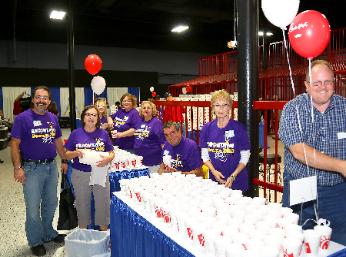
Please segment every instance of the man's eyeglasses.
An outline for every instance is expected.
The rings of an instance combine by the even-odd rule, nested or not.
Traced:
[[[312,83],[308,82],[309,83],[313,86],[316,87],[321,86],[323,84],[325,86],[330,86],[334,84],[334,80],[326,80],[324,81],[312,81]]]
[[[92,116],[93,117],[97,117],[97,114],[93,113],[86,113],[84,114],[88,117]]]
[[[49,100],[49,96],[36,96],[34,98],[37,100],[41,100],[39,99],[45,100]]]

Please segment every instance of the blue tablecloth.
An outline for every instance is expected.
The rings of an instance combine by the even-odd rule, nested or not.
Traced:
[[[115,192],[120,191],[120,187],[119,180],[124,179],[128,179],[136,177],[147,176],[149,176],[149,172],[148,168],[144,168],[146,169],[136,170],[127,170],[116,172],[110,172],[109,174],[110,190],[111,196],[109,197],[112,197],[112,193]]]
[[[158,229],[136,212],[129,207],[124,202],[114,195],[112,195],[111,202],[111,250],[112,257],[189,257],[193,257],[193,255],[164,234]]]

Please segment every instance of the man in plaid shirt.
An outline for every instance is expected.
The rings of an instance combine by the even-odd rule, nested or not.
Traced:
[[[299,214],[302,206],[302,221],[316,218],[315,211],[322,218],[329,220],[333,229],[332,236],[333,241],[346,245],[346,98],[334,94],[334,86],[335,80],[332,67],[328,62],[321,60],[312,61],[311,70],[311,80],[308,71],[305,82],[306,92],[296,97],[285,105],[280,121],[279,136],[285,147],[284,191],[283,200],[283,206],[289,206],[289,181],[311,176],[317,176],[317,201],[312,201],[299,205],[292,206],[293,210]],[[303,229],[311,228],[316,224],[307,221]]]

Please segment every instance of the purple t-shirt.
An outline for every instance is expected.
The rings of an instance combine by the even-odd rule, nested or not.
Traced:
[[[73,131],[70,135],[66,144],[65,143],[65,148],[70,151],[73,151],[77,149],[88,149],[97,151],[102,152],[108,152],[113,150],[113,146],[110,138],[107,131],[102,129],[98,128],[93,132],[90,133],[85,131],[84,128],[78,128]],[[91,172],[91,166],[89,165],[83,164],[79,162],[79,158],[74,158],[73,161],[72,168],[80,170],[86,172]]]
[[[202,167],[202,163],[200,150],[196,142],[190,139],[182,137],[181,141],[178,145],[174,147],[167,142],[165,142],[163,149],[163,155],[171,155],[171,166],[179,171],[186,172]]]
[[[115,131],[116,129],[119,133],[120,132],[126,131],[131,128],[135,128],[136,124],[141,121],[138,111],[134,108],[127,112],[123,109],[120,109],[115,113],[111,116],[113,120],[114,128]],[[120,149],[126,150],[133,149],[134,141],[134,136],[129,137],[119,138],[113,139],[114,146],[115,145],[119,146]]]
[[[60,138],[62,135],[57,116],[52,113],[47,112],[43,115],[36,114],[32,109],[28,109],[20,114],[16,117],[12,128],[11,135],[13,137],[21,140],[20,145],[20,149],[23,160],[31,159],[32,160],[36,160],[51,159],[55,158],[57,154],[56,151],[55,139]]]
[[[226,179],[232,174],[238,165],[240,160],[240,151],[245,150],[250,150],[249,139],[245,127],[240,123],[231,119],[225,128],[217,128],[217,119],[205,124],[202,129],[200,135],[200,147],[208,149],[210,160],[216,170],[220,171]],[[239,189],[245,191],[248,189],[248,172],[246,168],[241,171],[232,185],[232,189]],[[215,178],[211,172],[209,172],[209,176],[213,181]]]
[[[100,126],[104,125],[102,124],[107,124],[108,123],[107,118],[108,117],[102,116],[100,119]]]
[[[162,150],[161,146],[165,141],[165,139],[163,131],[163,127],[162,122],[157,118],[155,117],[148,121],[143,120],[136,125],[134,149],[136,154],[143,157],[143,164],[149,166],[157,165],[161,164],[162,160],[161,155],[162,157]]]

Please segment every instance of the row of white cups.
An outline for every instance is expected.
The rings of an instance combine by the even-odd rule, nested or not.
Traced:
[[[252,198],[243,196],[241,190],[232,190],[216,183],[211,180],[189,175],[185,176],[180,173],[166,173],[161,175],[153,174],[149,177],[143,177],[120,180],[121,194],[137,205],[142,211],[155,217],[165,223],[167,227],[192,244],[202,256],[233,257],[279,257],[286,256],[295,257],[304,255],[312,257],[317,256],[323,256],[329,244],[331,233],[331,227],[324,225],[317,225],[314,229],[302,231],[302,227],[298,225],[299,216],[293,213],[291,209],[276,203],[267,203],[265,198],[257,197]]]
[[[111,164],[111,170],[116,171],[132,170],[136,170],[145,168],[147,167],[142,164],[143,158],[143,157],[118,148],[119,147],[114,147],[115,156]]]

